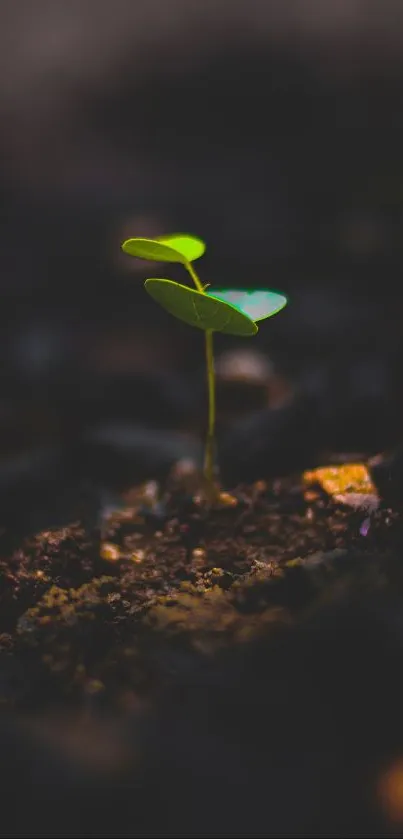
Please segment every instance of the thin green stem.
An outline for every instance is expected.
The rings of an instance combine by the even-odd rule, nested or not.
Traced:
[[[213,347],[213,330],[209,329],[205,331],[205,342],[208,396],[208,423],[205,448],[204,473],[208,485],[212,490],[214,482],[215,450],[215,418],[216,414],[215,395],[215,377]],[[191,263],[186,262],[185,265],[192,279],[197,290],[201,293],[205,293],[205,289]]]
[[[192,265],[190,262],[185,262],[185,266],[189,273],[194,283],[196,288],[199,292],[204,293],[204,287]]]

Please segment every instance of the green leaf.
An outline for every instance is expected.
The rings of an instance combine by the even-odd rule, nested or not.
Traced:
[[[129,255],[147,260],[186,263],[194,260],[202,256],[206,248],[204,242],[196,237],[184,234],[175,234],[167,236],[159,237],[155,240],[143,238],[131,238],[122,243],[122,250]]]
[[[258,331],[258,327],[248,316],[232,305],[216,298],[211,294],[207,294],[167,279],[151,278],[146,280],[145,287],[148,293],[163,307],[171,314],[192,326],[206,330],[210,329],[219,332],[241,336],[252,336]]]
[[[182,261],[191,262],[201,257],[205,253],[206,247],[205,243],[200,238],[186,234],[174,234],[166,236],[158,237],[158,242],[163,243],[179,253],[184,258]]]
[[[206,292],[207,294],[212,296],[232,305],[252,319],[254,321],[258,321],[272,316],[281,310],[287,303],[287,298],[283,295],[267,290],[245,290],[227,289],[219,290],[213,289]]]

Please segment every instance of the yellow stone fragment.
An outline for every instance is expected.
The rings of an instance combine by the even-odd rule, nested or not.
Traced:
[[[226,507],[232,507],[237,506],[238,502],[237,498],[236,498],[228,493],[224,492],[220,492],[217,500],[219,506]]]
[[[119,560],[121,555],[119,550],[117,546],[111,543],[104,542],[101,547],[100,555],[102,559],[111,562],[115,562]]]
[[[337,466],[323,467],[310,471],[305,472],[303,476],[305,484],[319,484],[327,494],[333,497],[350,493],[366,495],[377,495],[377,491],[372,481],[367,468],[363,463],[354,463]]]

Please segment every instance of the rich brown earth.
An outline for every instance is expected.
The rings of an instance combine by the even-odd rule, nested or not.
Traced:
[[[109,518],[101,536],[78,523],[27,538],[1,561],[0,636],[0,685],[3,714],[0,726],[0,768],[3,797],[0,826],[7,835],[198,836],[398,836],[403,819],[400,760],[403,753],[402,700],[403,517],[398,502],[389,508],[372,488],[371,498],[353,480],[339,501],[332,486],[315,474],[236,488],[209,510],[197,495],[191,496],[173,485],[157,502],[149,486],[132,493],[131,506]]]
[[[225,648],[244,643],[267,631],[295,621],[330,580],[365,565],[374,551],[386,569],[392,569],[395,552],[403,542],[403,529],[399,511],[380,507],[368,517],[365,507],[336,503],[320,486],[297,479],[237,487],[231,495],[223,494],[214,509],[208,509],[200,499],[175,493],[163,498],[163,512],[145,507],[140,489],[136,504],[110,518],[100,541],[98,533],[86,532],[79,522],[59,530],[43,532],[25,540],[18,549],[1,560],[0,628],[3,665],[3,703],[15,707],[44,707],[56,701],[80,703],[89,695],[102,695],[102,704],[113,709],[127,702],[128,692],[144,697],[175,675],[175,664],[167,666],[165,659],[184,651],[191,656],[210,656]]]

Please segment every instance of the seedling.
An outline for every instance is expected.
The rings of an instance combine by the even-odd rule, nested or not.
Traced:
[[[268,290],[210,289],[209,285],[203,285],[193,266],[193,262],[204,254],[206,247],[201,239],[185,234],[175,234],[154,239],[132,238],[125,241],[122,245],[123,252],[138,258],[160,262],[183,263],[194,284],[194,289],[168,279],[152,278],[145,280],[145,289],[153,298],[171,314],[191,325],[202,329],[205,333],[205,338],[208,396],[208,423],[205,450],[204,474],[209,495],[213,499],[215,492],[214,476],[215,472],[215,379],[213,349],[213,332],[219,332],[244,337],[256,335],[258,329],[257,322],[278,313],[288,303],[285,296]]]

